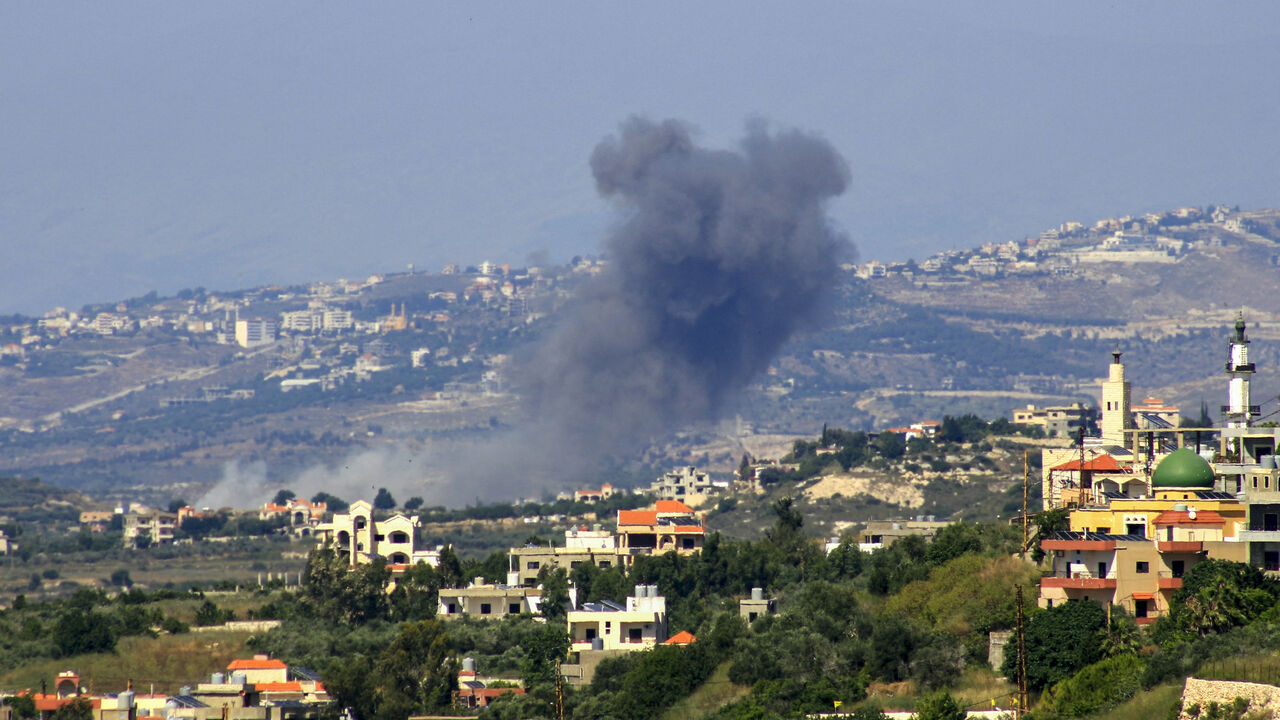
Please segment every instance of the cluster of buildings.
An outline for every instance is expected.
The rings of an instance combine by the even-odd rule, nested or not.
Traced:
[[[262,654],[250,658],[233,660],[223,672],[212,673],[208,681],[183,687],[173,694],[134,691],[131,681],[125,690],[114,693],[96,693],[82,685],[82,678],[74,670],[58,673],[51,693],[46,686],[40,693],[29,690],[18,693],[33,700],[38,719],[48,720],[73,703],[88,704],[94,720],[134,720],[148,717],[169,720],[308,720],[323,717],[331,699],[315,672],[301,668],[291,668],[281,661]],[[5,707],[0,712],[11,713],[13,708]]]
[[[1172,263],[1198,245],[1222,245],[1224,236],[1248,234],[1259,230],[1246,214],[1221,206],[1207,209],[1184,207],[1165,212],[1103,219],[1090,226],[1071,221],[1034,237],[1002,243],[985,243],[972,250],[949,250],[931,256],[918,264],[911,262],[882,263],[874,260],[851,267],[856,276],[865,279],[897,277],[936,284],[1013,275],[1073,275],[1080,265],[1104,263]],[[1192,225],[1204,239],[1186,239],[1171,236]]]
[[[1070,528],[1040,542],[1052,570],[1041,582],[1039,601],[1042,607],[1072,599],[1088,598],[1125,607],[1144,625],[1169,612],[1170,595],[1181,586],[1184,574],[1207,557],[1243,562],[1270,572],[1280,570],[1280,481],[1276,458],[1280,427],[1256,424],[1261,409],[1251,401],[1250,382],[1256,368],[1250,360],[1245,321],[1238,318],[1228,344],[1227,379],[1228,403],[1220,407],[1226,423],[1221,427],[1188,427],[1176,425],[1177,409],[1151,397],[1139,405],[1131,404],[1130,385],[1120,353],[1114,353],[1103,387],[1098,437],[1080,437],[1074,447],[1043,450],[1041,483],[1044,509],[1068,508]]]

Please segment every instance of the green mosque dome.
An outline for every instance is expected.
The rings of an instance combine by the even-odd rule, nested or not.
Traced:
[[[1189,448],[1181,448],[1168,455],[1159,462],[1152,476],[1152,486],[1158,488],[1203,488],[1212,489],[1214,484],[1214,472],[1209,463]]]

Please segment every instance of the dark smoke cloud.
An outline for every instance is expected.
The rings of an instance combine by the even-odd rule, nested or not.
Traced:
[[[607,242],[607,269],[588,284],[549,336],[515,365],[512,377],[545,449],[573,447],[573,452],[608,453],[639,443],[693,421],[715,418],[729,400],[768,365],[789,338],[812,322],[834,284],[840,260],[852,257],[852,246],[827,220],[824,203],[844,191],[850,176],[845,162],[825,140],[797,131],[770,132],[762,123],[750,124],[737,152],[696,147],[685,124],[671,120],[659,123],[633,117],[594,150],[589,162],[600,194],[617,202],[625,217]]]
[[[421,495],[432,505],[533,497],[590,478],[607,459],[693,422],[714,418],[746,384],[763,371],[794,333],[816,322],[843,259],[852,259],[853,247],[828,223],[823,205],[847,186],[849,173],[842,158],[822,139],[794,131],[771,133],[761,124],[751,124],[737,152],[697,148],[684,124],[631,119],[595,149],[589,161],[600,193],[618,204],[624,218],[606,243],[607,270],[589,282],[544,341],[515,358],[510,375],[524,401],[525,421],[506,431],[423,448],[358,452],[334,465],[313,467],[287,484],[304,496],[321,489],[349,499],[372,499],[375,487],[388,486],[396,496]],[[257,504],[271,496],[265,466],[232,466],[201,504]]]

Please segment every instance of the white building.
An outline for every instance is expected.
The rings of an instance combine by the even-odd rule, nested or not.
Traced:
[[[265,345],[274,342],[276,333],[276,324],[275,320],[257,319],[244,319],[235,321],[235,340],[240,347],[250,348]]]
[[[586,603],[569,611],[567,621],[572,650],[616,650],[633,651],[653,648],[668,638],[667,616],[664,597],[657,594],[657,585],[636,585],[634,596],[628,597],[624,605],[608,601]]]
[[[331,309],[324,310],[323,316],[323,330],[330,331],[351,329],[355,323],[349,310]]]
[[[439,551],[415,548],[415,531],[420,525],[418,516],[406,516],[400,513],[396,513],[381,521],[374,521],[372,505],[368,501],[360,500],[351,504],[348,513],[334,514],[332,521],[316,526],[316,535],[326,542],[332,542],[336,550],[347,555],[352,566],[371,562],[375,557],[383,557],[390,565],[412,565],[422,561],[435,567],[439,559]]]

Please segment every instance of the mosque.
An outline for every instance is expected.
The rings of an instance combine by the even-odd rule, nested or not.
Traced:
[[[1216,428],[1177,427],[1162,421],[1135,428],[1128,384],[1119,352],[1114,353],[1102,388],[1100,434],[1095,438],[1079,437],[1075,447],[1045,450],[1042,457],[1042,487],[1045,509],[1070,508],[1069,529],[1041,541],[1053,571],[1042,579],[1039,603],[1046,607],[1069,599],[1088,598],[1125,607],[1143,625],[1168,612],[1170,597],[1191,567],[1207,557],[1248,563],[1268,571],[1280,571],[1280,489],[1277,485],[1276,451],[1280,428],[1256,425],[1260,407],[1250,404],[1250,379],[1256,369],[1249,359],[1245,321],[1239,317],[1228,343],[1228,404],[1221,407],[1225,426]]]

